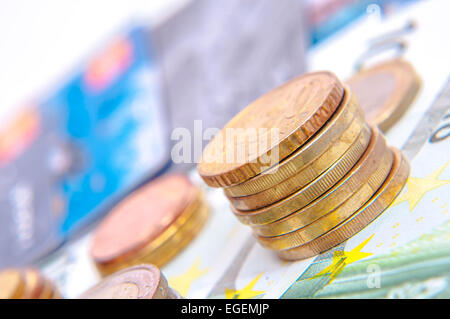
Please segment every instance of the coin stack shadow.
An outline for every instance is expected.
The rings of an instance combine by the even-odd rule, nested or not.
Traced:
[[[91,246],[90,254],[97,268],[102,275],[107,275],[127,267],[147,263],[154,264],[161,267],[183,250],[195,237],[206,223],[209,213],[209,208],[200,189],[192,183],[185,175],[177,174],[170,174],[158,178],[148,183],[129,195],[114,207],[108,215],[100,224],[95,231]]]
[[[243,223],[251,227],[257,240],[262,246],[276,251],[281,258],[291,260],[307,258],[325,251],[343,242],[361,230],[383,212],[394,200],[405,184],[409,173],[409,164],[399,150],[389,147],[378,128],[367,123],[361,107],[349,88],[344,86],[336,76],[329,72],[314,72],[295,78],[262,96],[233,118],[205,148],[198,170],[205,182],[212,187],[222,187],[231,204],[234,215]],[[279,131],[275,145],[260,141],[269,134],[257,133],[257,137],[249,135],[262,129]],[[279,159],[269,166],[266,159],[275,153]],[[235,139],[227,136],[237,129]],[[239,154],[244,145],[244,155]]]
[[[9,268],[1,271],[0,274],[0,299],[60,299],[62,298],[57,287],[36,268]]]

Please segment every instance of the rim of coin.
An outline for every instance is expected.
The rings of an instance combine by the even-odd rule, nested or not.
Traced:
[[[359,172],[365,172],[361,179],[358,178],[357,173],[353,174],[349,173],[335,185],[325,193],[313,201],[303,208],[283,218],[273,222],[265,224],[251,226],[255,235],[263,237],[273,237],[282,235],[307,226],[325,216],[331,212],[344,209],[350,205],[356,205],[353,203],[359,199],[349,200],[359,192],[362,198],[367,193],[369,185],[373,193],[379,187],[389,172],[392,165],[393,155],[391,151],[385,151],[380,156],[379,160],[374,163],[370,171],[365,170],[365,166],[369,165],[370,161],[361,162],[359,167],[354,168]],[[389,150],[389,148],[385,143],[385,148]],[[374,185],[379,185],[376,189]]]
[[[318,219],[307,225],[296,226],[288,233],[277,236],[267,237],[257,236],[258,241],[263,247],[275,250],[282,250],[296,247],[315,239],[338,225],[347,219],[356,211],[366,203],[379,188],[387,177],[392,167],[393,159],[393,152],[387,147],[386,155],[380,163],[373,175],[369,176],[368,180],[363,182],[357,191],[351,194],[349,198],[332,211],[322,211],[322,216]]]
[[[105,263],[96,263],[97,268],[102,275],[108,275],[121,269],[141,264],[151,263],[159,267],[161,267],[173,258],[194,239],[207,221],[209,214],[209,208],[201,195],[192,207],[186,210],[166,231],[153,241],[149,243],[134,255],[127,258],[116,259]]]
[[[5,269],[0,272],[0,299],[18,299],[21,297],[25,287],[24,282],[23,274],[19,270],[15,269]]]
[[[106,263],[132,256],[138,251],[157,238],[179,218],[185,210],[196,202],[199,195],[199,190],[185,175],[171,174],[159,178],[142,187],[127,197],[116,206],[112,210],[97,228],[92,241],[90,253],[96,263]]]
[[[251,211],[265,207],[277,202],[311,184],[322,184],[333,185],[345,175],[354,165],[363,154],[369,143],[371,135],[369,127],[365,123],[363,119],[359,118],[354,122],[344,134],[335,141],[324,154],[309,166],[310,169],[308,179],[305,178],[306,172],[302,171],[294,174],[283,181],[279,182],[276,186],[256,194],[240,197],[227,197],[235,209],[242,211]]]
[[[305,185],[319,175],[312,165],[312,163],[320,158],[327,158],[325,153],[330,150],[330,143],[333,143],[351,129],[349,127],[358,123],[365,121],[364,114],[356,98],[349,88],[345,86],[343,100],[329,119],[319,131],[297,150],[282,161],[277,165],[262,173],[242,183],[232,186],[224,188],[225,194],[229,197],[236,197],[252,195],[261,192],[274,186],[286,179],[293,174],[297,174],[301,173],[305,180],[301,183]],[[327,167],[332,166],[330,163]]]
[[[36,299],[40,298],[41,294],[43,293],[45,284],[44,279],[38,270],[34,268],[27,268],[22,270],[23,275],[25,283],[24,291],[22,295],[22,299]]]
[[[253,177],[271,167],[267,160],[271,155],[276,154],[279,162],[304,144],[312,135],[316,133],[331,116],[342,100],[344,93],[344,88],[341,82],[333,73],[326,71],[303,74],[287,82],[260,97],[248,106],[227,123],[220,133],[216,135],[206,147],[203,153],[201,162],[197,166],[199,173],[208,186],[219,187],[229,186],[240,183]],[[237,129],[240,130],[239,138],[228,139],[226,134]],[[225,158],[230,156],[230,152],[234,153],[232,159]],[[236,154],[243,148],[242,154]],[[277,140],[272,140],[272,136]]]
[[[147,264],[149,265],[140,265],[121,270],[105,278],[99,283],[91,288],[80,296],[79,299],[164,299],[171,295],[167,281],[157,266]]]
[[[278,256],[286,260],[297,260],[312,257],[324,252],[338,245],[358,233],[385,211],[393,202],[403,189],[409,176],[410,169],[409,164],[406,158],[399,150],[392,148],[394,155],[394,162],[390,173],[383,184],[366,204],[345,221],[325,234],[303,245],[286,250],[277,251]]]
[[[380,161],[381,161],[386,150],[386,143],[384,138],[375,125],[370,128],[372,132],[369,144],[354,166],[336,183],[332,185],[323,183],[317,184],[310,183],[307,187],[274,204],[255,211],[238,211],[231,206],[233,212],[241,222],[252,226],[266,224],[279,220],[307,206],[318,198],[331,196],[335,196],[335,191],[344,185],[351,191],[344,192],[347,196],[357,189],[361,183],[361,179],[366,180],[374,171]],[[330,205],[335,202],[326,200],[326,204]],[[339,192],[340,196],[344,193]],[[327,210],[331,210],[330,206]]]
[[[397,122],[409,108],[420,90],[422,80],[412,65],[401,58],[397,58],[392,60],[382,62],[374,66],[362,70],[346,81],[350,86],[360,102],[360,104],[365,111],[368,122],[378,125],[381,130],[385,132]]]

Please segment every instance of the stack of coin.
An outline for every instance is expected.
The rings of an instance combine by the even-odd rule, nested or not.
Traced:
[[[113,208],[109,215],[104,219],[95,232],[91,248],[91,256],[102,275],[110,274],[120,269],[144,263],[151,263],[160,267],[177,255],[195,236],[206,222],[209,210],[200,189],[190,182],[185,175],[168,175],[159,178],[142,187],[130,195]]]
[[[256,100],[229,122],[223,129],[205,148],[198,170],[205,182],[212,187],[222,187],[231,204],[232,211],[241,222],[250,226],[261,245],[276,251],[283,259],[299,259],[318,254],[339,244],[358,232],[386,209],[399,193],[405,184],[409,173],[409,164],[398,150],[388,147],[382,134],[377,127],[368,124],[356,97],[349,88],[344,86],[336,76],[329,72],[314,72],[295,78]]]
[[[49,279],[45,277],[35,268],[13,268],[9,269],[6,269],[0,272],[0,299],[60,299],[61,296],[58,290]]]
[[[105,278],[99,283],[81,295],[79,299],[182,299],[178,292],[169,287],[166,278],[156,266],[148,264],[144,264],[124,269]]]

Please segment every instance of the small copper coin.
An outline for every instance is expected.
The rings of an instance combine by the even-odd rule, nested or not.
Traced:
[[[378,125],[382,131],[386,131],[400,119],[412,103],[421,86],[421,81],[415,70],[411,64],[401,59],[396,59],[381,63],[373,67],[361,71],[347,81],[353,91],[358,98],[361,106],[366,113],[367,120],[371,123]]]
[[[24,299],[39,299],[41,295],[44,291],[45,280],[41,274],[37,269],[31,268],[27,268],[22,270],[25,282],[25,286],[24,291],[21,298]]]
[[[165,299],[173,297],[173,293],[168,286],[167,281],[161,272],[156,266],[147,264],[148,265],[141,265],[128,268],[115,273],[107,277],[84,293],[78,298],[82,299]]]
[[[159,236],[166,229],[181,215],[186,207],[195,200],[198,194],[198,189],[183,175],[167,175],[147,184],[130,195],[117,205],[99,226],[95,232],[91,248],[91,255],[95,262],[102,263],[131,256],[137,251]]]
[[[296,150],[318,131],[331,116],[342,100],[344,93],[344,86],[335,75],[329,72],[315,72],[296,77],[259,98],[234,117],[213,139],[204,150],[202,160],[198,166],[199,173],[207,184],[214,187],[221,187],[234,185],[245,181],[274,165],[271,160],[276,154],[276,160],[280,161]]]
[[[386,210],[400,193],[405,185],[408,178],[410,169],[408,161],[397,149],[393,149],[394,153],[394,161],[393,166],[388,176],[383,184],[367,203],[341,224],[316,239],[305,244],[294,248],[278,251],[277,254],[282,258],[288,260],[297,260],[311,257],[328,250],[343,242],[353,236],[364,228]]]

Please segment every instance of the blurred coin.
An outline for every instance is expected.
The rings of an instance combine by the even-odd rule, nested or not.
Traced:
[[[359,72],[351,78],[346,81],[354,92],[366,114],[368,121],[379,126],[382,131],[386,131],[398,121],[411,105],[421,86],[421,79],[411,64],[401,59],[394,59],[363,70]]]
[[[7,269],[0,272],[0,299],[17,299],[21,297],[24,289],[24,279],[22,274],[18,270],[14,269]]]
[[[318,211],[329,211],[339,205],[362,185],[375,171],[387,150],[384,138],[377,128],[373,127],[370,143],[364,153],[358,161],[345,176],[334,185],[326,183],[317,183],[314,181],[307,186],[286,198],[272,205],[258,210],[246,212],[237,210],[232,207],[233,212],[243,224],[256,225],[267,224],[281,219],[303,208],[318,198],[322,206]]]
[[[325,124],[342,100],[344,93],[343,85],[335,75],[329,72],[316,72],[300,76],[293,79],[264,95],[252,103],[237,115],[222,129],[221,134],[216,135],[203,152],[202,160],[198,166],[198,171],[207,184],[214,187],[229,186],[240,183],[255,176],[276,163],[271,163],[270,159],[275,155],[277,163],[285,158],[303,144]]]
[[[22,273],[24,274],[24,280],[25,284],[24,286],[24,290],[21,297],[23,299],[39,299],[44,292],[45,280],[37,269],[31,268],[22,269]]]
[[[242,183],[232,186],[224,188],[225,194],[229,197],[238,197],[252,195],[274,187],[279,187],[279,183],[283,182],[289,176],[297,174],[296,180],[292,187],[291,193],[307,184],[322,173],[326,169],[332,165],[345,151],[359,133],[365,121],[363,111],[359,106],[358,102],[350,90],[346,89],[343,101],[332,116],[320,130],[301,147],[277,165],[266,171]]]
[[[389,175],[383,184],[366,204],[362,207],[350,217],[338,226],[321,236],[303,245],[289,249],[276,252],[281,258],[289,260],[295,260],[309,258],[332,248],[343,242],[353,236],[364,228],[386,210],[389,206],[400,193],[407,181],[410,168],[407,160],[401,152],[393,148],[394,156],[394,163]]]
[[[173,291],[168,286],[167,280],[156,266],[147,264],[149,265],[141,265],[125,269],[115,273],[105,278],[99,283],[81,295],[79,299],[176,299],[179,295]]]
[[[286,226],[289,232],[275,237],[264,237],[258,236],[258,240],[264,247],[277,250],[287,249],[299,246],[312,240],[322,235],[344,221],[365,204],[381,186],[391,170],[393,159],[392,151],[386,147],[386,154],[374,173],[370,175],[367,181],[362,182],[358,190],[351,194],[349,198],[335,209],[331,211],[321,211],[316,213],[323,215],[320,218],[308,224],[297,224],[290,219]],[[277,221],[276,223],[280,224],[287,221]]]

